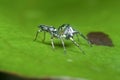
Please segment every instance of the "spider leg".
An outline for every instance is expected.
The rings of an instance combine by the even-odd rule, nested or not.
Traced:
[[[42,31],[40,30],[39,29],[36,33],[36,35],[34,40],[35,42],[38,36],[38,33]]]
[[[51,41],[52,47],[54,50],[55,46],[54,48],[53,36],[51,36]]]
[[[70,40],[81,50],[84,55],[85,53],[77,42],[76,43],[72,37],[70,37]]]
[[[76,34],[76,36],[78,40],[79,42],[80,40],[78,36],[78,34]]]
[[[44,30],[44,34],[43,43],[45,40],[46,32]]]
[[[64,53],[66,53],[66,50],[64,42],[62,38],[60,38],[61,41],[64,49]]]
[[[92,47],[92,44],[91,43],[82,33],[78,32],[81,37],[86,40],[91,47]]]

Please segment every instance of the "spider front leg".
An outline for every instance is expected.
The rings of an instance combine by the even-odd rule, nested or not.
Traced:
[[[34,40],[35,42],[38,36],[39,32],[41,32],[41,30],[38,30],[36,33],[36,35]]]
[[[72,37],[70,37],[70,40],[81,50],[84,55],[85,53],[77,42],[76,43]]]

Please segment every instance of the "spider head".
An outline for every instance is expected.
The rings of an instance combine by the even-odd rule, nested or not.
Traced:
[[[40,25],[37,27],[43,29],[45,26],[46,25]]]
[[[48,26],[44,25],[39,25],[38,28],[39,28],[43,31],[47,31],[48,30]]]

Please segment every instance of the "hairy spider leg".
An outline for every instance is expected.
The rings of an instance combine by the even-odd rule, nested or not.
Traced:
[[[60,39],[62,43],[64,49],[64,53],[66,53],[66,50],[64,42],[62,38],[60,36]]]
[[[91,43],[82,33],[78,32],[81,37],[86,40],[91,47],[92,47],[92,44]]]
[[[39,29],[36,33],[36,35],[34,40],[35,42],[38,36],[38,33],[42,31],[40,30]]]
[[[70,39],[79,49],[80,49],[83,54],[85,54],[85,53],[77,42],[75,41],[74,40],[71,36]]]

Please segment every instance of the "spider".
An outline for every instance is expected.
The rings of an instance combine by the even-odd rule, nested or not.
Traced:
[[[59,27],[57,30],[54,26],[53,28],[53,26],[41,25],[38,26],[39,29],[36,34],[34,41],[37,39],[38,33],[44,31],[44,37],[43,42],[45,39],[46,32],[50,33],[51,37],[51,42],[53,50],[55,48],[53,40],[55,38],[57,38],[61,40],[64,50],[65,54],[66,52],[66,50],[65,45],[63,39],[71,40],[82,52],[82,53],[86,54],[85,53],[81,48],[79,44],[73,39],[73,36],[76,35],[79,41],[78,34],[84,39],[88,42],[88,45],[89,43],[91,47],[91,42],[80,32],[73,29],[71,25],[67,24],[63,24],[60,26]]]

